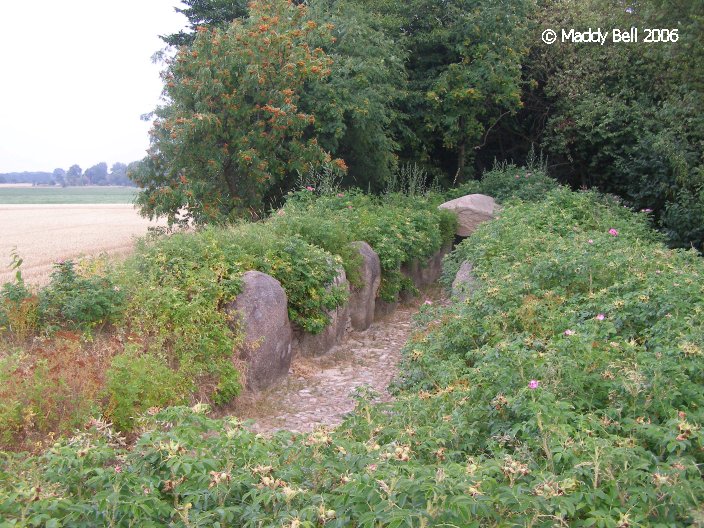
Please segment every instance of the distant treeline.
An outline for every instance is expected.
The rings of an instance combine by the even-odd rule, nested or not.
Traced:
[[[79,165],[74,164],[67,170],[58,167],[52,172],[14,172],[0,174],[0,183],[30,183],[36,185],[78,186],[93,185],[136,186],[134,182],[127,176],[130,165],[118,162],[113,164],[109,171],[106,162],[101,162],[83,171]]]

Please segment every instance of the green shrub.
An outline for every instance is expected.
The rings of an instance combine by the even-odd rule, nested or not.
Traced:
[[[133,428],[139,415],[151,408],[177,404],[185,402],[192,389],[188,380],[171,369],[164,359],[152,354],[139,354],[133,350],[129,350],[114,357],[106,376],[106,392],[109,398],[105,414],[120,430],[129,430]]]
[[[361,257],[358,251],[351,245],[353,232],[351,227],[349,218],[337,211],[330,211],[323,215],[317,216],[306,208],[298,208],[290,206],[281,210],[283,214],[274,214],[268,223],[279,236],[297,235],[310,244],[323,249],[331,254],[340,256],[347,278],[353,286],[359,286],[361,279],[360,275]]]
[[[66,326],[77,329],[86,330],[96,326],[114,322],[121,315],[124,301],[124,293],[118,288],[108,276],[98,276],[82,277],[75,271],[75,263],[69,259],[54,264],[54,270],[51,275],[50,285],[40,291],[40,312],[43,325],[51,325]]]
[[[238,261],[239,250],[220,243],[217,230],[212,229],[196,234],[176,234],[141,246],[122,271],[122,281],[127,290],[128,304],[125,318],[128,332],[138,335],[146,354],[165,359],[172,369],[191,381],[194,386],[203,387],[201,396],[220,402],[229,400],[239,392],[238,375],[231,365],[233,351],[241,338],[230,327],[230,317],[224,310],[225,304],[232,301],[241,290],[241,268]]]
[[[22,277],[21,270],[22,261],[15,248],[11,253],[11,263],[9,267],[15,271],[15,281],[4,283],[0,289],[0,337],[7,333],[19,341],[24,341],[31,333],[35,331],[39,321],[38,300],[27,287]]]
[[[543,199],[548,192],[559,186],[558,182],[547,175],[543,168],[534,166],[528,167],[519,167],[509,164],[497,164],[492,170],[485,173],[480,181],[470,181],[445,193],[448,200],[471,194],[483,194],[493,197],[497,202],[501,203],[509,199],[514,198],[526,201],[538,201]]]
[[[672,202],[667,202],[661,223],[671,245],[675,247],[696,247],[700,252],[704,250],[704,186],[695,193],[685,189],[680,191]]]
[[[425,260],[439,250],[441,246],[453,239],[456,226],[456,218],[453,213],[436,209],[441,200],[438,195],[410,196],[401,193],[389,194],[383,197],[374,197],[355,191],[320,196],[314,189],[291,193],[282,214],[270,220],[276,225],[283,225],[296,231],[296,225],[304,225],[297,232],[308,240],[312,229],[316,234],[309,240],[333,252],[349,247],[349,242],[357,240],[366,241],[379,255],[382,268],[382,284],[380,296],[386,300],[394,300],[400,291],[413,288],[411,282],[403,278],[399,271],[401,264],[417,259]],[[349,258],[349,249],[337,253],[342,255],[346,270],[355,269],[358,261]],[[326,225],[326,218],[332,223],[328,232],[313,226],[317,224]]]
[[[297,234],[280,234],[267,223],[243,224],[218,232],[219,243],[233,251],[238,251],[237,262],[243,270],[257,270],[272,276],[280,282],[287,295],[289,316],[292,322],[310,333],[320,333],[330,322],[330,312],[347,300],[346,289],[331,286],[342,264],[339,258],[310,243]]]

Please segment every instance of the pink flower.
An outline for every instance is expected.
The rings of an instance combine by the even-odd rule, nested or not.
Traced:
[[[605,319],[605,314],[601,313],[599,313],[596,317],[597,320],[602,321]]]
[[[595,242],[591,239],[589,239],[588,242],[589,244],[593,244]]]
[[[344,193],[339,193],[338,192],[337,197],[344,197]]]
[[[529,382],[528,387],[532,390],[534,390],[538,388],[539,386],[539,381],[534,379]]]
[[[314,191],[314,188],[312,186],[308,186],[307,185],[306,190],[310,191]]]
[[[353,207],[350,205],[349,204],[348,209],[352,209]]]
[[[616,229],[612,228],[610,229],[609,229],[608,233],[613,236],[618,236],[619,232]]]
[[[564,335],[569,336],[574,335],[576,332],[574,330],[568,329],[564,331]]]
[[[122,468],[121,465],[116,465],[115,464],[114,469],[116,473],[120,473],[122,472]]]
[[[654,211],[650,208],[645,208],[640,210],[642,211],[640,212],[649,213],[653,212]]]
[[[433,304],[432,301],[428,300],[425,300],[424,304],[427,305],[431,305]]]

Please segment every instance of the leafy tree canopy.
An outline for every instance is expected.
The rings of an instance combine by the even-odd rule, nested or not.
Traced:
[[[320,48],[313,48],[308,44],[312,39],[329,40],[332,26],[322,26],[306,17],[306,8],[280,0],[264,0],[250,3],[249,18],[235,21],[225,29],[201,27],[192,46],[181,48],[163,73],[166,103],[157,109],[149,155],[131,177],[144,189],[137,199],[142,212],[150,216],[166,215],[171,223],[192,219],[197,223],[212,222],[249,214],[256,217],[265,206],[264,199],[271,190],[291,187],[290,176],[333,160],[308,133],[315,122],[315,115],[299,110],[300,95],[307,83],[313,83],[330,76],[331,58]],[[337,166],[344,171],[344,161],[336,160]]]
[[[245,18],[248,14],[247,6],[248,2],[244,0],[181,0],[187,7],[174,9],[189,19],[189,30],[167,35],[161,37],[163,41],[170,45],[179,46],[193,44],[197,33],[197,28],[201,26],[223,27],[236,19]]]

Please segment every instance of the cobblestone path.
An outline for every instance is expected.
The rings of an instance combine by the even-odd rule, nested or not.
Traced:
[[[376,322],[366,332],[349,332],[345,341],[326,355],[315,357],[297,357],[293,359],[289,375],[286,379],[263,392],[243,395],[231,413],[242,419],[251,419],[255,421],[251,428],[256,432],[269,433],[283,429],[295,432],[309,432],[321,425],[334,426],[341,422],[345,414],[353,410],[355,403],[351,396],[357,387],[366,386],[379,393],[382,402],[391,399],[386,389],[396,373],[401,356],[401,350],[410,336],[413,324],[412,319],[418,308],[427,299],[437,299],[439,295],[434,289],[400,306],[395,312]]]

